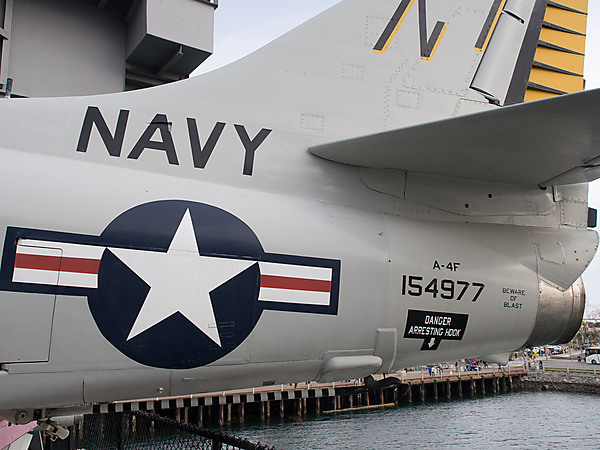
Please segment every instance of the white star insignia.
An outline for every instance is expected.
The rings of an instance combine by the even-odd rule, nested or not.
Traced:
[[[131,339],[178,312],[184,316],[215,343],[221,347],[220,339],[210,295],[213,290],[252,266],[256,262],[242,260],[200,256],[189,208],[184,215],[166,253],[140,250],[112,248],[108,249],[150,286],[150,290],[126,340]]]

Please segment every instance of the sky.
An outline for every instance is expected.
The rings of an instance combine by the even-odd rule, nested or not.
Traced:
[[[210,71],[236,60],[250,53],[340,1],[341,0],[220,0],[215,15],[215,31],[214,54],[195,71],[194,75]],[[600,88],[600,0],[589,0],[588,24],[585,71],[586,89]],[[600,254],[596,256],[583,276],[587,294],[586,317],[600,317]],[[589,205],[600,210],[600,180],[591,183]]]

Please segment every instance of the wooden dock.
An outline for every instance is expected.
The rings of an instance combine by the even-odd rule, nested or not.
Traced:
[[[322,384],[314,383],[270,386],[241,390],[217,392],[180,397],[161,398],[96,405],[92,408],[94,413],[142,411],[153,411],[180,421],[200,426],[211,424],[239,423],[248,420],[297,419],[309,414],[337,413],[344,411],[415,403],[502,393],[514,390],[515,383],[528,373],[521,367],[486,368],[479,371],[457,371],[453,369],[444,369],[430,375],[427,370],[393,373],[386,376],[369,377],[365,380]]]

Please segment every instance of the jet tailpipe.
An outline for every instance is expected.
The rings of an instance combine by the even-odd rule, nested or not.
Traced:
[[[570,288],[562,291],[540,280],[539,287],[540,295],[536,320],[533,330],[525,345],[526,346],[556,345],[569,343],[580,328],[585,308],[585,291],[582,279],[580,277]]]

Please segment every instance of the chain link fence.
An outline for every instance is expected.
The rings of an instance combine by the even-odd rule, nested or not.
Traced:
[[[137,411],[129,413],[114,413],[85,415],[81,422],[75,424],[70,430],[70,437],[63,441],[53,441],[46,439],[45,449],[54,450],[127,450],[147,449],[166,450],[191,449],[222,450],[232,449],[253,450],[272,450],[273,448],[228,435],[216,430],[204,429],[168,418],[144,411]]]

